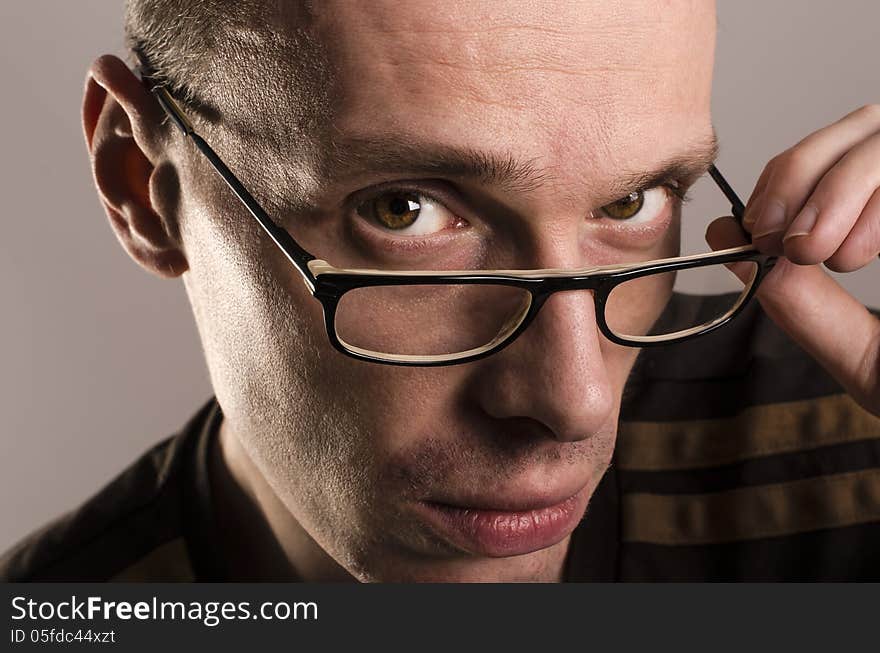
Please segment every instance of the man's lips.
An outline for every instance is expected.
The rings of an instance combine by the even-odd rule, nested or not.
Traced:
[[[559,542],[572,531],[585,511],[589,497],[588,484],[574,494],[560,498],[523,498],[469,499],[465,502],[455,501],[420,501],[415,506],[420,515],[436,533],[458,547],[472,553],[494,557],[518,555],[542,549]]]

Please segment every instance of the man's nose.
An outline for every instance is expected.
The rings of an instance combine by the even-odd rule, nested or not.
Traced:
[[[601,348],[602,338],[597,326],[594,300],[590,290],[560,291],[550,296],[527,329],[508,347],[483,361],[477,392],[482,409],[493,418],[527,417],[539,421],[560,441],[576,441],[585,439],[605,428],[615,409],[617,399]]]

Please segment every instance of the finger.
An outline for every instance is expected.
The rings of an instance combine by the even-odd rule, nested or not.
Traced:
[[[749,244],[746,236],[736,219],[728,215],[715,220],[708,226],[705,237],[708,244],[713,251],[735,247]],[[750,282],[754,269],[754,264],[747,262],[730,263],[725,266],[746,284]]]
[[[861,268],[874,261],[880,251],[880,188],[872,195],[856,223],[840,247],[825,263],[828,268],[837,272],[850,272]]]
[[[880,394],[878,349],[880,349],[880,322],[866,308],[839,285],[819,266],[800,266],[781,258],[757,290],[756,296],[771,319],[785,331],[823,366],[865,408],[876,413],[880,408]]]
[[[880,132],[866,139],[847,152],[821,179],[787,229],[782,239],[785,256],[795,263],[810,265],[823,262],[834,254],[843,243],[874,193],[880,185]]]
[[[730,216],[725,216],[716,219],[709,224],[705,236],[707,242],[713,251],[749,244],[747,237],[743,232],[736,219]]]
[[[754,208],[760,201],[767,184],[771,175],[774,161],[772,159],[764,168],[746,204],[744,209],[742,226],[747,232],[751,233],[756,217],[757,212]]]
[[[840,120],[811,134],[792,147],[773,159],[770,164],[771,171],[759,199],[752,208],[753,220],[752,232],[757,246],[768,253],[781,254],[781,234],[805,202],[826,172],[851,149],[870,136],[880,130],[880,105],[869,105],[849,114]]]

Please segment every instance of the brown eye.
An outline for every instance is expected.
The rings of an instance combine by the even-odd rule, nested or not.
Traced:
[[[419,194],[404,192],[389,192],[369,200],[358,207],[357,212],[362,216],[376,222],[381,226],[388,229],[399,230],[409,227],[418,219],[422,206]]]
[[[636,191],[616,201],[602,207],[601,210],[605,215],[613,219],[622,220],[630,219],[639,213],[644,204],[644,193],[641,191]]]

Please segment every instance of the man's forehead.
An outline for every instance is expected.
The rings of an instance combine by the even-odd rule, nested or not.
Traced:
[[[306,28],[325,53],[333,85],[325,118],[328,128],[317,151],[337,154],[353,139],[381,141],[382,134],[414,134],[422,141],[531,160],[547,167],[570,166],[609,170],[636,160],[651,164],[680,155],[686,142],[704,143],[711,135],[709,107],[714,41],[714,10],[711,2],[604,1],[439,3],[410,0],[406,2],[326,2],[316,6]],[[283,96],[275,107],[280,122],[285,111]]]
[[[559,0],[491,0],[480,2],[469,0],[448,0],[440,4],[433,0],[376,0],[358,3],[345,0],[328,0],[315,6],[309,19],[310,27],[321,33],[329,46],[354,41],[363,46],[374,44],[380,49],[398,49],[402,58],[414,48],[429,59],[435,48],[439,59],[456,56],[474,66],[499,64],[499,55],[505,55],[510,66],[525,63],[563,69],[600,66],[663,65],[663,59],[673,52],[676,40],[686,39],[679,49],[686,52],[690,47],[687,39],[714,27],[714,3],[709,0]]]

